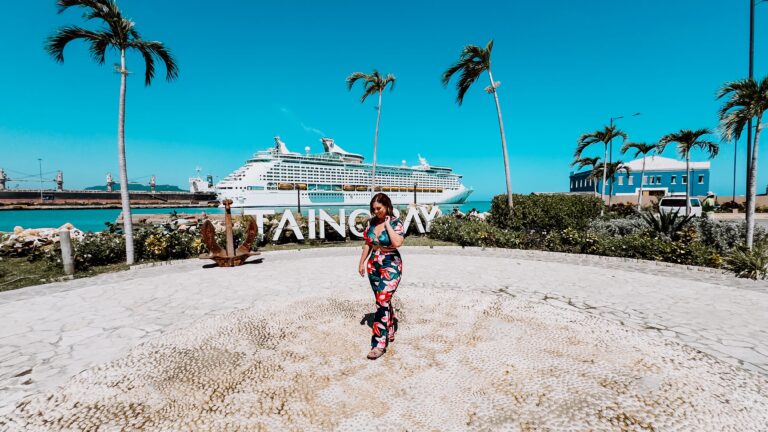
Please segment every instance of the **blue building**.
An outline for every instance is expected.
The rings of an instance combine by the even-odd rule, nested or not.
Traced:
[[[686,162],[659,156],[649,156],[626,163],[630,170],[629,176],[623,172],[616,175],[613,182],[613,196],[637,196],[642,179],[644,196],[661,196],[674,193],[684,194],[690,177],[691,182],[690,189],[691,196],[705,196],[709,190],[710,172],[710,162],[690,162],[690,175],[686,174]],[[570,172],[570,192],[596,192],[599,196],[602,186],[602,179],[594,181],[587,178],[590,171],[586,170],[578,173]],[[644,158],[645,160],[645,174],[641,176]],[[610,180],[606,186],[606,196],[609,192]]]

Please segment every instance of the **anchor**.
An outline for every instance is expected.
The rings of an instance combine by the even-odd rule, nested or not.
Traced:
[[[229,198],[222,202],[225,208],[226,251],[217,244],[215,237],[216,233],[213,225],[209,220],[205,220],[201,229],[202,240],[210,252],[209,254],[201,254],[199,259],[210,259],[216,262],[219,267],[230,267],[242,265],[250,256],[260,255],[260,253],[251,251],[251,248],[258,235],[258,230],[255,222],[252,217],[249,221],[244,242],[235,250],[233,236],[233,226],[231,212],[231,206],[232,202]]]

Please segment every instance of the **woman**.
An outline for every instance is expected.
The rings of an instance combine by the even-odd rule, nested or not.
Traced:
[[[388,343],[394,341],[396,321],[394,309],[391,305],[391,300],[399,284],[402,272],[402,261],[397,248],[403,244],[404,227],[400,220],[394,217],[393,209],[390,198],[386,194],[378,193],[371,198],[370,207],[371,217],[364,231],[365,242],[359,263],[358,270],[361,277],[367,272],[370,283],[374,293],[377,308],[372,326],[371,351],[367,354],[368,359],[374,360],[385,354]]]

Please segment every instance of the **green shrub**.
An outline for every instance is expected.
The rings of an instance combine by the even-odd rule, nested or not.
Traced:
[[[648,230],[647,226],[639,216],[632,216],[632,217],[609,219],[596,219],[591,222],[590,223],[587,230],[596,235],[621,236],[639,234]]]
[[[689,215],[690,216],[680,215],[678,212],[656,213],[648,211],[641,214],[643,221],[645,221],[650,230],[661,236],[674,240],[679,240],[681,232],[692,220],[695,216]]]
[[[200,251],[200,237],[198,233],[177,231],[172,225],[159,225],[157,226],[143,227],[137,230],[134,236],[134,247],[137,260],[159,260],[180,259],[189,258],[198,255]]]
[[[104,232],[100,233],[86,233],[82,238],[73,241],[75,266],[81,269],[86,269],[92,266],[104,265],[117,263],[125,260],[125,240],[122,235],[113,233]]]
[[[521,232],[506,230],[476,219],[461,219],[451,216],[444,216],[434,220],[430,237],[442,240],[455,242],[465,246],[488,246],[598,255],[660,261],[701,266],[718,267],[722,266],[722,258],[716,249],[695,241],[696,230],[691,226],[688,233],[680,233],[680,241],[672,241],[666,238],[652,235],[647,230],[624,236],[619,236],[572,228],[544,233],[535,231]]]
[[[597,197],[581,195],[514,195],[514,210],[511,212],[507,205],[507,195],[498,195],[493,198],[488,222],[500,228],[522,231],[537,231],[546,232],[570,228],[579,229],[586,229],[590,222],[599,215],[603,207],[602,201]]]
[[[625,217],[637,215],[638,213],[636,204],[624,203],[619,203],[613,204],[607,209],[607,214],[614,217]]]
[[[727,268],[735,273],[738,277],[754,279],[765,279],[768,272],[768,242],[762,241],[753,243],[753,248],[751,251],[743,245],[738,245],[726,260],[726,264]]]

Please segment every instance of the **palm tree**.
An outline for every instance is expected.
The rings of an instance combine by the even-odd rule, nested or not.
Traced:
[[[381,75],[378,70],[374,70],[372,74],[367,74],[360,72],[356,72],[349,75],[346,79],[348,90],[351,90],[356,81],[362,80],[364,88],[363,94],[359,102],[363,103],[367,97],[375,93],[378,93],[377,119],[375,133],[371,185],[371,189],[372,195],[375,191],[375,181],[377,158],[377,149],[383,92],[390,83],[390,92],[394,89],[396,79],[394,75],[388,74],[385,76]]]
[[[621,153],[623,154],[630,150],[635,150],[634,157],[636,158],[641,155],[643,156],[642,169],[640,179],[640,185],[637,204],[637,210],[640,211],[642,206],[643,182],[646,163],[646,158],[648,154],[658,149],[658,144],[637,143],[625,142],[621,149]]]
[[[701,136],[712,134],[709,129],[704,128],[695,131],[683,129],[677,132],[666,135],[660,139],[657,152],[662,154],[669,143],[677,143],[677,149],[680,156],[686,159],[686,217],[690,212],[689,208],[690,188],[691,181],[690,174],[690,151],[697,148],[707,152],[710,158],[714,157],[719,153],[719,148],[718,144],[710,141],[701,140]]]
[[[441,80],[444,86],[448,85],[453,75],[460,72],[459,78],[456,84],[457,92],[456,102],[461,106],[465,95],[471,85],[486,71],[491,84],[485,88],[486,92],[494,95],[501,138],[508,204],[509,208],[513,209],[513,202],[511,181],[507,147],[501,110],[497,90],[501,83],[494,81],[491,69],[491,54],[494,40],[490,40],[485,48],[473,45],[467,45],[463,48],[458,61],[444,72]]]
[[[591,174],[594,173],[594,168],[599,164],[600,158],[598,157],[583,157],[574,160],[571,165],[576,166],[579,170],[586,167],[590,167],[590,175],[587,176],[587,179],[593,181],[594,186],[594,190],[595,196],[597,193],[597,186],[599,179],[593,178]]]
[[[750,169],[747,175],[747,201],[746,220],[747,224],[746,245],[750,250],[753,245],[756,184],[759,139],[762,128],[761,122],[763,115],[768,108],[768,76],[758,83],[751,78],[726,83],[718,92],[717,98],[729,97],[719,111],[720,129],[724,139],[729,140],[734,139],[738,140],[749,120],[756,119],[756,128],[750,164]]]
[[[58,0],[59,14],[72,7],[81,7],[85,9],[84,19],[88,20],[99,19],[105,24],[104,28],[94,31],[77,26],[62,27],[47,39],[45,49],[58,62],[64,62],[64,49],[69,42],[80,39],[90,43],[90,55],[100,65],[104,63],[106,50],[110,48],[120,52],[120,65],[114,65],[121,77],[118,116],[118,152],[121,195],[126,246],[126,260],[129,265],[134,263],[133,231],[128,188],[128,180],[125,153],[125,109],[127,77],[129,72],[126,66],[126,51],[135,50],[142,55],[145,65],[145,86],[150,85],[155,73],[155,57],[164,63],[166,70],[166,80],[171,81],[178,77],[178,68],[173,57],[161,42],[143,40],[135,28],[135,23],[122,15],[115,0]]]
[[[593,170],[593,174],[598,178],[602,177],[608,181],[612,190],[613,185],[616,175],[624,172],[627,177],[631,174],[631,169],[620,160],[615,162],[603,163],[598,163]],[[608,194],[608,207],[610,207],[612,195]]]
[[[577,147],[573,157],[576,159],[580,158],[584,150],[591,145],[598,143],[602,143],[604,146],[604,155],[603,160],[607,160],[608,156],[608,147],[612,140],[621,137],[625,142],[628,136],[616,126],[610,125],[612,126],[605,126],[604,129],[581,135],[577,141]],[[603,171],[601,194],[601,200],[604,200],[606,183],[605,171]]]

